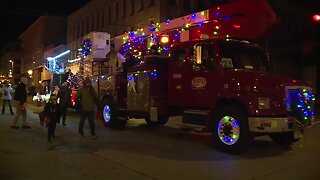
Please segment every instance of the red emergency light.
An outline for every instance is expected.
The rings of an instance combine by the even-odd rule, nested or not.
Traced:
[[[320,21],[320,15],[319,14],[315,14],[313,17],[313,20],[317,23],[319,23]]]

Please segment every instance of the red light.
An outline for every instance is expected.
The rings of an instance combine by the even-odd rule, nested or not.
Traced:
[[[313,20],[316,22],[320,22],[320,15],[319,14],[315,14],[313,17]]]
[[[233,27],[237,29],[241,28],[241,26],[236,24],[234,24]]]

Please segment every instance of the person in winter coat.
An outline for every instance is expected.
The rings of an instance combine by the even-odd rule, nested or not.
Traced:
[[[81,111],[81,116],[79,126],[79,133],[80,137],[84,137],[83,127],[84,125],[85,119],[88,118],[89,124],[90,126],[92,139],[94,139],[98,136],[95,132],[95,125],[94,121],[95,115],[95,109],[97,105],[97,96],[89,78],[86,78],[83,83],[83,87],[79,89],[76,95],[76,99],[77,103],[81,105],[80,113]]]
[[[71,94],[69,89],[67,85],[67,83],[64,83],[59,90],[57,97],[60,110],[60,116],[58,122],[59,124],[62,116],[62,125],[66,126],[66,121],[67,111],[70,104],[70,96]]]
[[[56,95],[52,94],[51,94],[48,102],[45,106],[44,109],[45,123],[47,124],[48,130],[48,141],[51,142],[51,138],[53,138],[55,137],[55,133],[56,125],[60,117],[60,108],[58,102],[57,104],[57,99]]]
[[[2,94],[2,99],[3,103],[2,110],[2,114],[4,114],[5,110],[5,106],[7,102],[9,105],[11,115],[15,114],[13,113],[11,103],[13,90],[9,84],[8,80],[7,82],[6,80],[4,87],[3,87],[1,92]]]
[[[20,116],[22,116],[22,128],[24,129],[28,129],[31,127],[27,125],[26,118],[26,110],[25,103],[27,99],[27,83],[28,81],[26,77],[24,76],[23,75],[20,79],[20,81],[17,86],[14,95],[14,103],[16,110],[16,114],[13,121],[13,126],[12,124],[11,128],[16,129],[20,128],[17,126],[17,122]]]

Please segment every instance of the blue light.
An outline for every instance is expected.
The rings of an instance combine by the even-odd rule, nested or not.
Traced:
[[[157,72],[153,72],[152,75],[153,78],[157,78],[158,77],[158,73]]]
[[[230,17],[231,16],[227,15],[223,17],[226,19],[230,19]]]
[[[196,18],[196,14],[194,13],[191,15],[192,19]]]
[[[168,18],[166,21],[166,24],[169,24],[170,20]]]

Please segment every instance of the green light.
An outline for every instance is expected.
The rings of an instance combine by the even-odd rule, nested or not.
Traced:
[[[205,11],[202,11],[201,14],[203,17],[205,15]]]
[[[216,35],[219,33],[215,31],[214,30],[213,34]]]
[[[237,138],[237,135],[235,135],[231,136],[235,139]]]
[[[303,89],[303,92],[306,92],[306,89]]]
[[[308,109],[311,109],[311,106],[307,106]]]
[[[307,117],[304,117],[304,120],[307,120]]]
[[[230,117],[228,116],[226,116],[223,118],[225,122],[229,122],[230,121]]]

